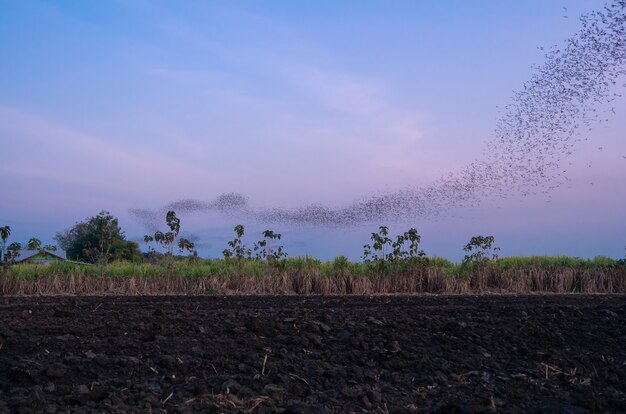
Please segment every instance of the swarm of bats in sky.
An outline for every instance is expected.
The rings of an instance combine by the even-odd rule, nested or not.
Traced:
[[[512,97],[496,124],[494,136],[486,144],[483,158],[447,175],[424,187],[411,187],[393,192],[362,198],[343,208],[331,208],[315,205],[292,209],[284,208],[256,209],[249,206],[246,197],[233,193],[222,194],[213,201],[181,200],[163,207],[162,211],[131,209],[131,215],[149,226],[161,222],[164,211],[173,210],[181,214],[208,211],[244,216],[260,222],[273,223],[324,225],[348,225],[366,222],[401,221],[417,217],[435,216],[454,208],[475,205],[486,198],[514,194],[525,195],[550,191],[564,182],[564,160],[573,153],[576,144],[594,125],[608,117],[603,108],[619,96],[615,91],[617,82],[622,81],[626,70],[626,0],[618,0],[600,10],[581,16],[582,28],[561,47],[553,47],[545,56],[545,61]]]

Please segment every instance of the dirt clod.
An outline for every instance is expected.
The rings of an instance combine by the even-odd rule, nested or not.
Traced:
[[[463,413],[553,413],[626,412],[626,325],[626,295],[553,295],[545,296],[420,297],[395,296],[365,297],[146,297],[0,298],[0,373],[0,412],[181,412],[336,413],[370,411],[374,412]],[[24,309],[33,311],[24,318]]]

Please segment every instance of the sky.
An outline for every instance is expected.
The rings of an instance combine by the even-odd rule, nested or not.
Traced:
[[[187,198],[209,202],[224,193],[243,194],[251,209],[295,209],[314,204],[337,210],[365,198],[429,184],[482,158],[506,105],[544,62],[546,50],[562,44],[582,27],[579,16],[602,6],[596,0],[547,1],[327,1],[305,2],[274,1],[174,2],[113,0],[105,2],[0,0],[0,225],[12,226],[10,241],[27,242],[31,236],[51,244],[56,233],[105,209],[118,217],[128,239],[138,240],[154,229],[136,218],[131,209],[163,210],[170,203]],[[425,253],[460,260],[463,247],[473,235],[493,235],[503,255],[555,255],[624,257],[626,242],[626,98],[617,97],[602,122],[593,124],[561,164],[567,178],[559,188],[530,194],[510,192],[506,197],[484,197],[477,203],[456,206],[436,215],[409,215],[384,222],[326,225],[260,222],[250,215],[231,215],[213,211],[180,214],[182,234],[194,239],[202,257],[219,257],[236,224],[245,224],[247,244],[260,239],[260,231],[270,228],[282,234],[284,247],[291,256],[308,254],[326,260],[342,254],[357,260],[372,231],[387,224],[394,235],[414,226],[420,232]],[[626,83],[622,77],[614,89],[619,94]]]

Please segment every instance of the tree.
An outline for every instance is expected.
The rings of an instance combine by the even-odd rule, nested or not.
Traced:
[[[177,244],[175,242],[180,232],[180,219],[177,217],[175,212],[170,210],[166,214],[166,223],[170,230],[165,233],[159,230],[155,232],[154,237],[149,235],[144,235],[144,241],[149,247],[151,249],[150,243],[153,241],[165,248],[168,256],[172,258],[174,247]],[[181,253],[185,250],[192,252],[194,251],[194,243],[185,238],[181,238],[178,243],[178,246]]]
[[[160,231],[155,232],[154,239],[155,241],[166,249],[168,255],[171,256],[173,253],[174,242],[180,231],[180,219],[177,218],[174,211],[168,211],[166,214],[166,223],[170,230],[170,231],[164,233]],[[144,236],[144,240],[146,240],[146,236]]]
[[[116,218],[108,212],[103,210],[97,215],[87,219],[62,232],[56,234],[55,239],[66,252],[69,259],[90,262],[88,263],[107,262],[114,260],[137,260],[140,256],[139,248],[137,243],[125,240],[125,236]]]
[[[113,241],[111,248],[110,255],[111,260],[120,260],[141,261],[142,257],[140,249],[138,243],[133,241],[121,239],[117,239]]]
[[[11,228],[8,226],[3,226],[1,227],[0,228],[0,237],[2,240],[2,250],[0,253],[0,262],[4,262],[4,257],[6,246],[6,241],[10,235],[11,233]]]
[[[501,249],[498,247],[492,247],[496,239],[492,236],[475,236],[470,239],[469,243],[464,246],[463,250],[469,254],[465,255],[463,261],[463,265],[472,264],[483,264],[491,260],[498,260],[498,256],[497,252]]]
[[[8,253],[7,255],[10,261],[13,262],[20,256],[20,251],[22,248],[21,243],[17,242],[12,242],[8,247]]]
[[[365,262],[377,262],[382,265],[387,261],[394,261],[409,260],[423,257],[427,254],[418,248],[421,241],[421,237],[416,228],[411,228],[407,231],[397,236],[395,243],[389,236],[388,227],[384,226],[379,226],[379,233],[371,233],[372,245],[368,244],[364,245],[364,253],[362,257]],[[409,242],[408,251],[405,247],[406,242]],[[386,253],[389,247],[391,247],[390,253]]]
[[[251,257],[251,250],[243,245],[242,238],[244,234],[244,225],[238,224],[234,229],[236,236],[233,240],[228,242],[228,246],[232,249],[226,249],[222,252],[225,258],[229,258],[233,256],[238,259],[242,259],[247,256],[247,257]]]
[[[379,226],[379,233],[371,233],[371,239],[373,243],[372,245],[367,244],[363,246],[364,250],[363,258],[365,262],[376,261],[384,262],[386,258],[386,248],[388,245],[392,245],[392,239],[388,237],[388,230],[389,230],[387,226]],[[374,252],[371,252],[373,248]]]
[[[266,230],[262,233],[264,238],[265,239],[254,244],[254,250],[256,253],[256,259],[266,259],[269,261],[275,259],[279,259],[287,257],[287,253],[283,251],[283,245],[276,246],[274,249],[271,244],[271,240],[281,240],[282,235],[271,230]]]
[[[180,220],[174,211],[171,210],[166,213],[166,223],[169,229],[168,232],[156,231],[153,237],[149,235],[144,235],[144,241],[152,251],[150,252],[154,252],[151,246],[151,242],[154,241],[166,249],[166,261],[168,272],[173,272],[174,260],[173,251],[175,243],[180,231]],[[195,247],[193,242],[185,238],[180,238],[178,244],[179,250],[182,254],[183,250],[187,250],[191,253],[195,253]]]
[[[187,239],[183,238],[182,237],[179,241],[178,245],[180,253],[182,253],[186,250],[191,253],[195,253],[194,245],[192,242]]]
[[[29,250],[40,250],[41,248],[41,240],[38,239],[33,237],[28,241],[27,248]]]
[[[153,246],[152,245],[153,240],[154,242],[154,237],[149,235],[145,235],[143,239],[146,244],[148,248],[149,254],[152,255],[155,253],[155,250]]]

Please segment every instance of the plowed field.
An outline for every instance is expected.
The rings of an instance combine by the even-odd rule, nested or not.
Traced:
[[[540,296],[422,297],[414,296],[330,297],[126,297],[0,298],[0,413],[59,412],[254,412],[313,413],[328,412],[549,413],[626,412],[626,296],[546,295]]]

